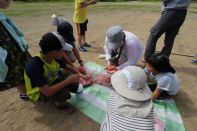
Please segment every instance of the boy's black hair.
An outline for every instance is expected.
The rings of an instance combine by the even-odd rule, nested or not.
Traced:
[[[40,41],[39,45],[43,54],[46,54],[50,52],[55,50],[59,50],[63,48],[62,47],[61,43],[57,37],[51,33],[47,33],[43,35]]]
[[[174,74],[176,72],[175,70],[171,65],[168,57],[159,53],[157,53],[155,54],[150,55],[146,58],[146,62],[148,62],[153,68],[159,72],[163,73],[170,72]]]

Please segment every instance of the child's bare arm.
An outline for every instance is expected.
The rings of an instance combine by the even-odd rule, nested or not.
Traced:
[[[85,65],[83,63],[83,61],[80,56],[78,49],[76,47],[72,49],[73,52],[78,61],[78,62],[81,66]]]
[[[86,0],[85,2],[81,3],[80,2],[80,7],[83,8],[85,8],[90,5],[96,4],[98,0]]]
[[[87,0],[86,4],[87,2],[87,6],[90,5],[95,4],[99,1],[97,0]]]
[[[154,100],[159,97],[162,91],[161,89],[157,88],[156,88],[151,97],[152,100]]]

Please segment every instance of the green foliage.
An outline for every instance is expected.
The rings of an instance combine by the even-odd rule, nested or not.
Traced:
[[[28,2],[41,1],[51,1],[52,3],[52,1],[56,2],[60,1],[58,2],[72,2],[75,0],[12,0],[15,1],[19,1]],[[98,0],[101,2],[123,2],[126,1],[124,2],[129,1],[137,1],[135,0]],[[161,1],[159,0],[137,0],[140,1],[148,1],[146,2],[151,1]],[[196,0],[196,1],[197,1],[197,0]]]
[[[7,10],[3,10],[4,13],[9,16],[23,16],[27,14],[33,16],[34,16],[38,15],[47,10],[53,13],[54,11],[51,11],[51,9],[55,10],[56,11],[55,12],[59,12],[59,15],[63,15],[61,12],[65,13],[64,12],[65,9],[74,10],[74,2],[64,2],[66,1],[59,2],[61,1],[57,2],[53,1],[54,2],[46,2],[48,1],[43,2],[40,0],[35,1],[37,2],[14,2],[10,4],[10,8]],[[90,12],[98,12],[106,10],[107,12],[110,8],[110,10],[118,10],[123,11],[121,10],[135,11],[148,12],[161,13],[161,1],[157,2],[145,2],[139,1],[141,2],[99,2],[98,4],[89,7]],[[192,1],[188,10],[189,13],[197,13],[197,3]],[[67,1],[69,0],[65,0]]]
[[[60,1],[58,2],[73,2],[75,0],[14,0],[12,1],[16,1],[29,2],[38,2],[47,1],[51,1],[52,3],[52,1],[56,2]]]
[[[158,1],[162,1],[160,0],[98,0],[101,2],[122,2],[126,1],[124,2],[129,1],[140,1],[149,2]],[[75,0],[11,0],[14,1],[20,1],[27,2],[31,2],[38,1],[36,2],[41,1],[51,1],[58,2],[56,1],[63,2],[72,2]],[[197,0],[192,0],[192,2],[197,2]]]

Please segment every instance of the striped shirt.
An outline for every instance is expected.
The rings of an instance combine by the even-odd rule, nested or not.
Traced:
[[[106,115],[106,117],[103,123],[102,123],[100,131],[153,131],[154,129],[154,111],[152,110],[148,116],[147,118],[142,118],[130,117],[121,116],[116,112],[115,107],[115,100],[113,95],[110,95],[109,103],[109,107],[108,112]]]

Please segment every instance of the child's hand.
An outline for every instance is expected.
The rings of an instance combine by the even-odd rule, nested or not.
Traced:
[[[78,70],[80,74],[86,74],[86,70],[84,66],[80,66],[79,68],[78,66]]]
[[[87,76],[83,74],[78,74],[80,78],[81,77],[85,79],[87,78]]]
[[[83,61],[81,61],[79,62],[80,66],[82,66],[83,68],[84,64]]]
[[[67,79],[69,82],[70,83],[78,83],[79,81],[80,75],[78,74],[72,74],[74,75],[70,75]]]

